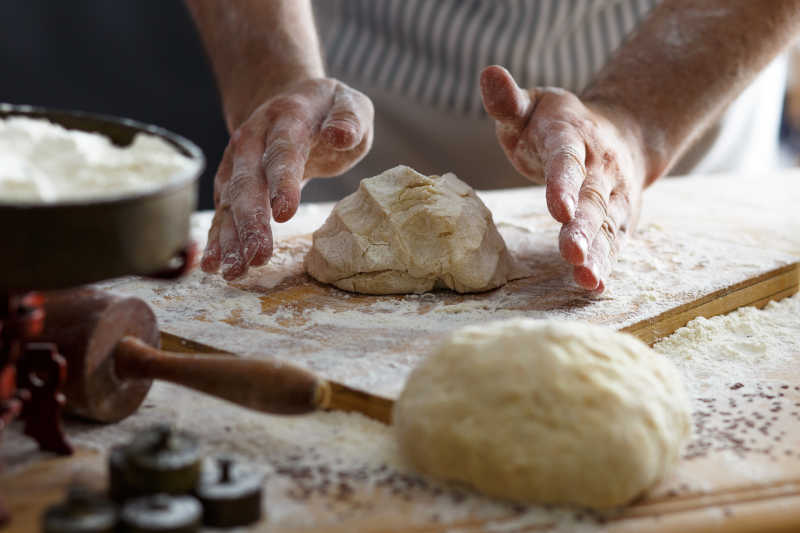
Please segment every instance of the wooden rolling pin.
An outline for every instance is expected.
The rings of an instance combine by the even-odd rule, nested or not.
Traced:
[[[68,364],[68,377],[64,392],[67,399],[67,412],[96,421],[111,422],[120,420],[132,414],[143,401],[154,379],[164,380],[228,400],[245,407],[273,414],[302,414],[318,409],[337,408],[359,411],[359,398],[364,394],[338,384],[328,382],[303,369],[275,360],[242,359],[228,355],[191,355],[170,353],[159,350],[160,336],[155,315],[141,299],[120,297],[92,289],[82,288],[47,293],[45,306],[46,318],[42,341],[55,342]],[[391,403],[383,406],[368,406],[370,416],[388,422]]]

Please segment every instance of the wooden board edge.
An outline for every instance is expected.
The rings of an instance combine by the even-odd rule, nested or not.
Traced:
[[[643,531],[650,533],[699,533],[711,530],[729,533],[773,533],[796,532],[800,530],[800,480],[788,480],[757,487],[735,488],[707,494],[694,493],[676,500],[664,499],[653,503],[645,502],[624,509],[617,515],[598,519],[596,531],[607,533],[639,533]],[[549,532],[557,524],[546,523],[532,524],[528,526],[513,527],[524,523],[517,514],[506,518],[465,520],[452,523],[432,524],[399,529],[392,526],[367,528],[366,533],[397,533],[402,530],[411,533],[444,533],[455,530],[464,533],[477,533],[481,531]],[[333,528],[320,530],[332,533],[347,530],[350,525],[345,523],[343,529]],[[776,512],[775,505],[780,506],[782,512]]]
[[[667,311],[655,317],[647,319],[621,329],[620,331],[632,334],[649,345],[670,334],[693,319],[701,316],[707,318],[728,313],[741,307],[754,305],[762,308],[770,301],[775,301],[796,293],[800,287],[800,262],[795,262],[765,273],[759,276],[711,293],[696,300]]]
[[[706,507],[694,507],[663,514],[657,513],[639,516],[622,516],[606,519],[588,517],[594,513],[587,513],[580,531],[594,531],[598,533],[673,533],[705,533],[711,531],[723,531],[727,533],[796,533],[800,528],[800,493],[792,493],[732,502]],[[431,524],[411,525],[393,522],[398,518],[374,516],[366,520],[354,519],[319,527],[279,527],[266,522],[258,525],[255,531],[282,533],[347,533],[355,531],[362,533],[445,533],[457,531],[461,533],[479,533],[488,531],[525,533],[561,531],[556,522],[546,520],[534,523],[526,523],[526,518],[516,514],[505,518],[483,519],[469,519]]]
[[[161,349],[167,351],[179,353],[206,354],[217,354],[236,355],[231,352],[217,348],[172,334],[166,332],[161,330]]]
[[[359,412],[368,417],[388,425],[392,424],[392,413],[394,404],[394,400],[349,387],[339,383],[329,381],[332,393],[331,409],[349,412]]]
[[[645,516],[609,524],[604,533],[639,533],[643,531],[650,533],[673,533],[677,531],[684,533],[705,533],[709,531],[723,531],[727,533],[795,533],[800,530],[800,493],[780,495],[770,495],[764,498],[733,502],[709,507],[700,507],[666,515]]]
[[[642,321],[620,330],[634,335],[648,344],[652,344],[661,338],[670,334],[698,316],[710,317],[727,313],[741,307],[751,305],[762,307],[768,303],[794,294],[800,287],[800,261],[770,271],[756,277],[704,296],[696,300],[665,312],[653,318]],[[348,412],[359,412],[370,418],[387,424],[391,424],[391,416],[394,400],[364,391],[358,390],[334,381],[329,381],[333,394],[331,408]],[[235,356],[235,354],[212,346],[187,339],[162,331],[161,338],[162,349],[179,353],[224,354]]]
[[[732,487],[707,493],[693,493],[677,496],[666,496],[652,500],[646,500],[626,508],[621,518],[635,518],[647,516],[686,512],[712,506],[720,507],[728,505],[759,501],[772,498],[791,497],[800,497],[800,478],[782,480],[755,486]]]

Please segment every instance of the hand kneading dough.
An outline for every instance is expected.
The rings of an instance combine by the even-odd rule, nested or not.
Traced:
[[[682,443],[690,433],[690,407],[678,374],[670,362],[633,337],[598,326],[581,323],[516,319],[461,329],[413,371],[395,408],[394,418],[401,450],[420,471],[440,478],[465,482],[488,494],[524,502],[571,504],[602,508],[625,504],[659,481],[678,458]]]
[[[339,201],[324,224],[313,235],[313,245],[306,257],[306,271],[316,279],[348,291],[371,294],[421,293],[437,288],[449,288],[461,293],[486,291],[505,284],[511,270],[512,260],[488,210],[471,188],[452,174],[427,177],[405,166],[397,166],[375,177],[362,180],[358,191]]]

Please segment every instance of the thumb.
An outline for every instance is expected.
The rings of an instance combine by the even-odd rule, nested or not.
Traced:
[[[336,150],[342,151],[351,150],[360,144],[369,131],[373,121],[374,109],[371,101],[363,94],[340,83],[335,90],[333,103],[321,127],[321,133],[324,140]]]
[[[480,81],[481,93],[484,107],[490,116],[501,123],[521,129],[525,126],[533,107],[529,93],[519,88],[510,73],[501,66],[494,65],[485,68],[481,74]]]

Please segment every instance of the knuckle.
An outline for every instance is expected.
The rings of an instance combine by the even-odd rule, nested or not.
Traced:
[[[624,231],[620,231],[618,226],[613,222],[605,222],[601,227],[601,234],[604,236],[608,243],[609,249],[609,256],[611,257],[616,256],[620,248],[625,235]]]
[[[583,138],[580,132],[576,129],[574,125],[563,119],[555,119],[557,120],[542,121],[537,124],[534,132],[537,143],[543,152],[547,154],[551,154],[551,157],[567,153],[574,156],[579,160],[583,160],[585,150]]]
[[[600,227],[596,237],[596,242],[601,245],[600,249],[605,248],[605,260],[610,262],[612,258],[616,256],[620,248],[622,239],[625,234],[620,232],[618,227],[612,219],[606,217]],[[606,244],[602,246],[602,242],[597,240],[601,239]]]
[[[232,173],[226,189],[242,190],[252,183],[252,181],[256,179],[254,175],[250,171],[246,170],[240,170]]]
[[[629,191],[625,189],[621,189],[613,192],[610,201],[614,201],[615,209],[609,215],[613,222],[619,235],[624,236],[628,231],[633,202]]]
[[[618,230],[615,222],[612,218],[607,217],[601,225],[600,231],[607,239],[611,243],[615,242],[616,240]]]
[[[592,205],[603,214],[604,217],[607,216],[608,210],[608,202],[602,192],[598,190],[594,184],[587,184],[580,190],[580,200],[584,202]]]
[[[224,169],[222,165],[220,166],[215,174],[214,179],[214,188],[213,193],[215,207],[219,205],[228,181],[230,177],[228,169]]]
[[[581,111],[572,113],[572,122],[575,128],[593,135],[597,133],[600,129],[599,124],[591,114],[586,112],[581,102]]]
[[[239,236],[240,242],[244,243],[254,238],[261,239],[265,231],[264,224],[260,221],[266,215],[266,211],[264,207],[256,207],[258,208],[249,209],[245,215],[245,219],[237,222],[237,231]]]
[[[548,170],[558,168],[562,170],[563,175],[571,181],[575,181],[577,185],[581,183],[587,178],[587,170],[582,155],[574,148],[570,146],[565,146],[554,156],[548,166]]]
[[[260,136],[261,132],[263,131],[255,121],[248,121],[243,124],[233,132],[224,153],[224,156],[229,156],[233,161],[244,153],[248,151],[248,145],[252,145],[252,141]]]
[[[242,143],[242,139],[245,134],[245,124],[235,129],[232,133],[229,140],[228,144],[226,148],[226,152],[234,152],[240,147]]]
[[[239,143],[243,133],[244,126],[239,126],[231,134],[227,149],[230,150],[234,149]]]
[[[269,122],[273,123],[288,116],[292,116],[305,117],[308,112],[309,102],[307,98],[303,96],[295,94],[288,95],[280,95],[273,98],[266,107],[265,112],[265,117]]]
[[[572,133],[573,128],[571,124],[565,120],[558,118],[560,119],[541,120],[536,123],[536,134],[546,137],[562,137],[568,133]]]
[[[573,160],[579,165],[583,166],[582,154],[578,147],[573,144],[564,144],[557,149],[555,153],[556,157],[558,157],[569,160]]]
[[[221,199],[226,206],[237,204],[239,200],[250,187],[250,185],[258,178],[248,171],[239,171],[231,174],[221,196]]]
[[[300,110],[307,104],[307,100],[304,96],[296,94],[281,94],[271,99],[269,107],[270,110],[276,110],[280,112],[284,112]]]
[[[604,149],[601,153],[599,158],[601,166],[605,172],[617,174],[619,170],[618,158],[616,152],[608,149]]]
[[[281,173],[287,169],[292,163],[293,157],[292,143],[288,139],[282,138],[278,138],[269,143],[262,156],[262,164],[268,174],[277,173]]]

